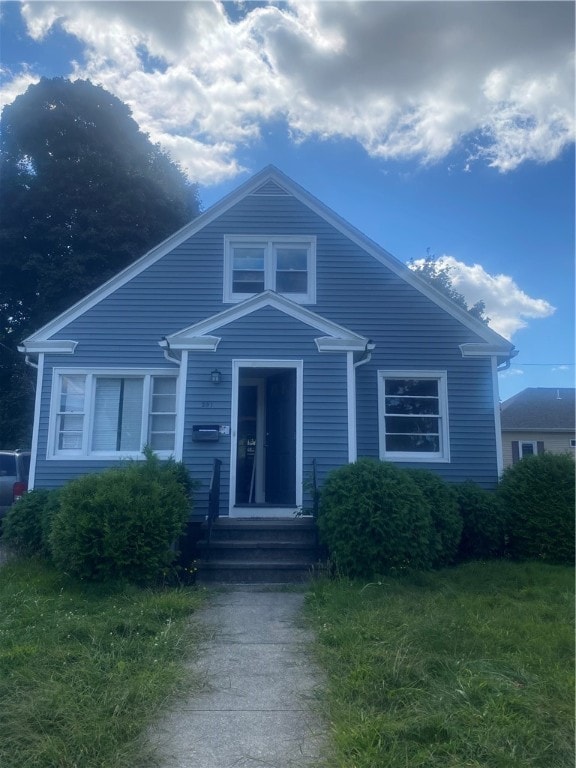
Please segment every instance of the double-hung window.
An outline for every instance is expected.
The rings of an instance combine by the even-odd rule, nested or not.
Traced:
[[[380,458],[387,460],[408,461],[449,461],[448,411],[446,372],[400,371],[378,371],[379,415]]]
[[[299,303],[315,303],[315,238],[294,236],[225,236],[224,301],[229,302],[241,301],[266,290],[271,290],[284,295]]]
[[[138,456],[146,444],[159,454],[171,455],[175,449],[176,423],[177,377],[164,372],[114,371],[70,371],[56,370],[54,376],[50,443],[52,456],[104,458],[118,456]]]

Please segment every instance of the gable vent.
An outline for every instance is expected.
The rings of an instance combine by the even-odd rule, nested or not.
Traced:
[[[290,195],[287,191],[271,180],[269,180],[256,189],[252,194],[254,195],[285,196]]]

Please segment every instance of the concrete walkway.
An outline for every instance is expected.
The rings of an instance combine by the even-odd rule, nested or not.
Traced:
[[[305,598],[302,593],[251,587],[233,587],[211,595],[208,606],[198,616],[214,630],[213,638],[205,646],[198,662],[191,668],[194,674],[201,674],[206,683],[203,690],[177,705],[156,727],[151,740],[160,758],[160,768],[302,768],[312,766],[318,757],[322,741],[323,727],[313,709],[315,690],[321,679],[310,658],[309,646],[311,634],[294,623]]]

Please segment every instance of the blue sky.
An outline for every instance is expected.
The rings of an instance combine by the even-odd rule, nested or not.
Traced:
[[[130,106],[141,128],[161,144],[198,184],[204,209],[271,162],[403,262],[433,254],[450,266],[455,285],[471,303],[483,298],[494,328],[511,340],[520,351],[510,370],[499,376],[502,400],[529,386],[574,387],[574,5],[569,2],[298,2],[294,3],[132,2],[1,2],[1,99],[8,104],[41,76],[89,79],[104,86]]]

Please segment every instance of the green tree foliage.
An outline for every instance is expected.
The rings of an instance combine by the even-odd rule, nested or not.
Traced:
[[[471,316],[488,325],[489,319],[485,314],[485,302],[481,300],[469,307],[463,295],[456,290],[453,285],[449,266],[442,266],[439,262],[437,258],[428,251],[426,259],[420,263],[413,260],[409,261],[410,268],[429,284],[437,290],[446,296],[461,308],[468,312]]]
[[[459,560],[492,559],[502,557],[505,550],[506,513],[497,502],[495,492],[487,490],[470,480],[456,486],[459,510],[463,520],[463,526],[458,555]]]
[[[141,583],[153,581],[161,577],[174,561],[178,554],[174,547],[182,533],[191,509],[190,484],[182,481],[182,469],[173,463],[165,465],[153,455],[148,455],[146,461],[134,462],[96,474],[85,475],[70,482],[60,492],[60,505],[52,520],[49,541],[54,562],[59,569],[82,579],[101,581],[120,579]]]
[[[463,525],[463,521],[459,511],[456,491],[452,486],[431,471],[419,469],[407,469],[406,472],[421,491],[429,503],[433,527],[432,542],[432,566],[438,567],[450,564],[454,561],[460,542]]]
[[[0,440],[10,448],[29,439],[32,390],[29,371],[25,371],[16,346],[26,337],[196,216],[199,211],[197,188],[157,145],[152,144],[132,118],[129,108],[113,95],[87,81],[72,82],[59,78],[41,80],[4,109],[0,122],[0,168],[2,179],[0,198]]]
[[[574,563],[575,551],[575,500],[574,461],[571,455],[545,453],[540,455],[528,457],[506,469],[496,492],[498,500],[507,517],[508,527],[508,537],[507,548],[510,555],[517,559],[533,559],[570,565]]]
[[[3,521],[3,540],[10,549],[24,556],[31,556],[36,555],[47,558],[51,555],[48,541],[53,517],[59,506],[59,490],[53,490],[37,489],[24,494],[9,510]]]
[[[336,567],[344,574],[355,577],[365,577],[414,569],[425,569],[431,566],[434,535],[429,502],[407,472],[389,463],[366,459],[334,469],[328,476],[321,490],[318,525],[321,536]]]

